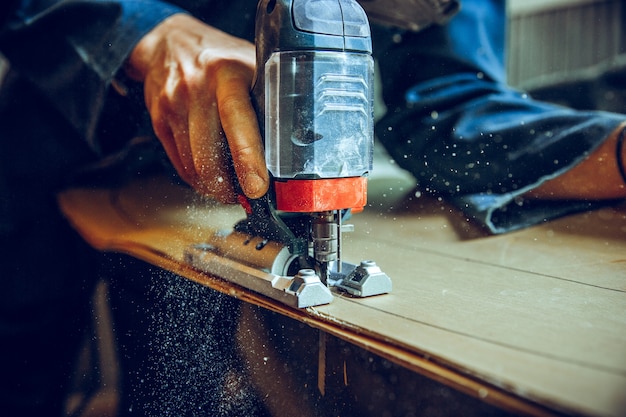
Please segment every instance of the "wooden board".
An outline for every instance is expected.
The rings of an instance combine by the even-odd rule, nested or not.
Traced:
[[[397,199],[378,189],[368,210],[352,219],[357,231],[344,237],[344,258],[354,263],[371,257],[394,279],[393,293],[363,300],[338,295],[329,305],[301,310],[290,308],[193,269],[183,263],[183,251],[188,245],[204,241],[217,229],[229,229],[244,213],[239,207],[227,207],[202,199],[189,190],[157,177],[140,180],[118,189],[74,189],[59,195],[60,207],[83,237],[97,249],[127,253],[193,280],[300,321],[369,350],[417,372],[496,405],[525,414],[536,415],[566,414],[596,416],[626,416],[626,207],[617,207],[581,214],[503,236],[488,236],[444,204],[425,198]]]

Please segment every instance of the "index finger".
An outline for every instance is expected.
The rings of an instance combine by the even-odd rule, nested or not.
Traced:
[[[250,93],[251,70],[240,66],[234,66],[218,73],[218,82],[216,92],[220,120],[229,145],[235,171],[241,187],[245,195],[250,198],[258,198],[264,195],[269,187],[269,176],[266,166],[263,145],[257,117],[252,104]]]

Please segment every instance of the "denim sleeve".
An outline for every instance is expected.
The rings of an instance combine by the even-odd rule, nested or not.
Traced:
[[[593,151],[626,117],[618,114],[592,111],[577,111],[532,99],[528,94],[509,87],[506,82],[504,65],[505,13],[504,0],[464,0],[460,13],[444,26],[435,26],[418,33],[404,32],[388,28],[374,28],[374,47],[379,65],[387,114],[377,123],[376,134],[398,163],[416,177],[422,190],[443,196],[463,210],[467,216],[483,224],[493,233],[501,233],[532,225],[570,213],[591,208],[602,203],[585,201],[532,201],[521,197],[524,193],[569,170]]]
[[[94,0],[54,1],[48,0],[33,0],[6,3],[3,12],[4,18],[0,33],[0,50],[10,63],[11,68],[35,86],[58,111],[94,149],[98,149],[95,132],[99,117],[109,93],[109,87],[135,44],[151,29],[165,18],[182,10],[164,2],[153,0],[124,0],[116,1]]]

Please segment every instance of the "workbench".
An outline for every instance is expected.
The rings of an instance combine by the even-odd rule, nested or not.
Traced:
[[[432,392],[457,392],[473,406],[522,415],[626,416],[626,205],[577,214],[506,235],[491,236],[444,202],[414,193],[407,182],[373,181],[369,207],[352,219],[356,231],[345,235],[344,258],[353,262],[372,257],[393,280],[392,293],[359,300],[338,293],[330,304],[302,309],[289,307],[186,265],[182,256],[186,246],[205,240],[214,230],[231,228],[245,214],[239,206],[223,206],[199,197],[188,188],[157,176],[140,178],[121,187],[72,189],[59,196],[59,204],[73,226],[97,249],[128,254],[245,301],[244,316],[274,316],[266,325],[277,319],[289,322],[317,347],[316,353],[306,356],[317,363],[316,389],[328,396],[349,396],[371,402],[377,395],[373,390],[386,388],[384,401],[396,408],[387,415],[410,415],[411,402],[420,402],[420,387],[432,380]],[[278,351],[259,339],[261,333],[276,334],[260,325],[241,334],[248,346],[264,347],[264,362]],[[268,391],[281,389],[271,384],[278,379],[274,372],[252,364],[254,376]],[[385,415],[370,403],[371,415]]]

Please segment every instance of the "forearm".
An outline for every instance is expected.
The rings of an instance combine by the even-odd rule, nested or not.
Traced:
[[[84,138],[94,142],[95,128],[110,84],[134,46],[145,34],[166,17],[181,10],[166,3],[152,0],[98,1],[76,1],[48,1],[20,2],[19,7],[10,14],[4,25],[0,39],[0,48],[9,60],[12,68],[35,85]]]
[[[571,200],[596,199],[613,199],[626,198],[626,187],[623,168],[626,164],[626,146],[618,146],[618,140],[626,128],[626,121],[615,130],[611,134],[603,143],[581,162],[571,169],[544,183],[528,193],[527,197],[542,199],[567,199]],[[621,167],[617,159],[621,160]]]
[[[467,0],[460,14],[444,27],[433,27],[417,34],[380,32],[373,46],[377,46],[384,97],[388,112],[377,124],[377,134],[397,162],[416,177],[422,190],[446,197],[472,218],[479,220],[496,233],[517,229],[596,205],[613,198],[624,196],[615,153],[615,137],[609,138],[626,119],[622,114],[576,111],[534,100],[529,96],[506,85],[500,41],[504,34],[502,13],[495,1]]]

